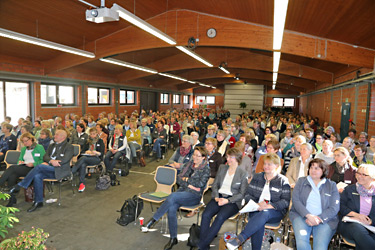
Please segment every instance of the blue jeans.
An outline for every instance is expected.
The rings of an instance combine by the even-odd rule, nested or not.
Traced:
[[[284,215],[279,211],[274,209],[267,209],[269,210],[258,211],[249,213],[249,219],[247,224],[245,228],[238,237],[242,244],[251,236],[252,250],[261,250],[262,243],[264,232],[266,222],[267,223],[275,223],[280,222]]]
[[[118,160],[123,154],[123,152],[121,151],[119,151],[114,154],[110,151],[108,151],[105,156],[104,161],[106,168],[107,171],[112,172]],[[112,161],[110,160],[113,155],[113,159]]]
[[[357,250],[361,250],[374,249],[375,247],[375,234],[371,232],[361,225],[357,223],[352,223],[344,222],[340,221],[338,228],[338,230],[345,238],[350,239],[355,241],[356,247]]]
[[[101,161],[99,157],[95,156],[82,156],[77,162],[72,169],[72,173],[74,174],[74,173],[79,171],[79,177],[80,183],[86,184],[85,183],[86,167],[89,166],[94,165],[98,165]]]
[[[320,224],[316,226],[311,226],[307,225],[304,218],[300,217],[296,217],[292,222],[293,227],[296,240],[297,248],[299,250],[311,250],[310,239],[310,235],[313,234],[313,250],[327,250],[331,239],[336,231],[331,229],[327,223]]]
[[[213,198],[208,204],[203,213],[201,223],[200,240],[198,245],[200,250],[204,250],[209,249],[210,244],[218,233],[221,227],[226,220],[237,213],[239,209],[237,205],[233,203],[229,203],[223,206],[219,206],[217,202]],[[212,218],[216,215],[215,221],[210,225]]]
[[[160,219],[165,213],[168,213],[168,224],[170,232],[170,238],[177,238],[177,210],[182,206],[192,206],[198,204],[202,197],[198,195],[191,192],[184,191],[182,192],[175,192],[169,195],[167,199],[163,203],[156,212],[153,217],[156,221]]]
[[[165,144],[165,143],[164,139],[158,138],[154,143],[153,148],[153,152],[157,153],[157,157],[160,158],[161,158],[161,146],[159,145],[164,144]]]
[[[24,188],[28,188],[32,181],[33,183],[34,181],[35,202],[43,202],[43,179],[55,179],[55,167],[48,165],[40,164],[33,168],[22,181],[18,183],[19,186]]]
[[[129,162],[130,163],[132,163],[132,158],[137,156],[136,153],[137,150],[141,148],[141,146],[140,145],[136,143],[131,142],[127,144],[129,145],[131,152],[131,156]]]

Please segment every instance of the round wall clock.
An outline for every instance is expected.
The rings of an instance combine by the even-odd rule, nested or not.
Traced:
[[[209,38],[213,38],[216,37],[217,33],[216,29],[212,28],[211,28],[207,30],[207,35]]]

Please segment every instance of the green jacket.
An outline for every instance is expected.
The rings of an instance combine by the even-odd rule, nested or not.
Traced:
[[[43,146],[39,144],[38,143],[32,152],[32,153],[34,160],[34,166],[36,166],[42,163],[43,163],[43,156],[45,155],[45,151]],[[18,161],[24,161],[24,156],[26,151],[26,147],[22,147],[21,149],[21,153],[19,158]]]

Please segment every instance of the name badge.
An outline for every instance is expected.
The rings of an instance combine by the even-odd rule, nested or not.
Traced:
[[[234,184],[239,185],[242,183],[240,182]]]
[[[124,138],[120,138],[118,139],[122,141],[123,139]]]
[[[12,142],[12,139],[10,139],[9,142]]]
[[[331,195],[332,194],[326,193],[325,194],[325,195],[330,197]]]
[[[63,157],[64,155],[65,154],[61,154],[59,155]]]
[[[100,146],[100,144],[97,144],[97,146]]]
[[[271,191],[279,192],[280,190],[274,187],[273,188],[272,186]]]
[[[213,163],[214,161],[213,160],[209,160],[209,162]]]
[[[36,153],[35,155],[36,157],[40,157],[40,153]]]
[[[191,158],[188,157],[185,159],[189,160]]]
[[[351,184],[352,183],[351,180],[345,180],[344,182],[348,184]]]
[[[358,193],[354,193],[354,192],[351,194],[356,195],[360,195]]]
[[[83,140],[86,138],[81,138]]]

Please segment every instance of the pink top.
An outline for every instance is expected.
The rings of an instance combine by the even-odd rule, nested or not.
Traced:
[[[362,214],[368,216],[370,213],[372,206],[372,197],[370,196],[371,197],[366,197],[360,196],[360,214]]]

